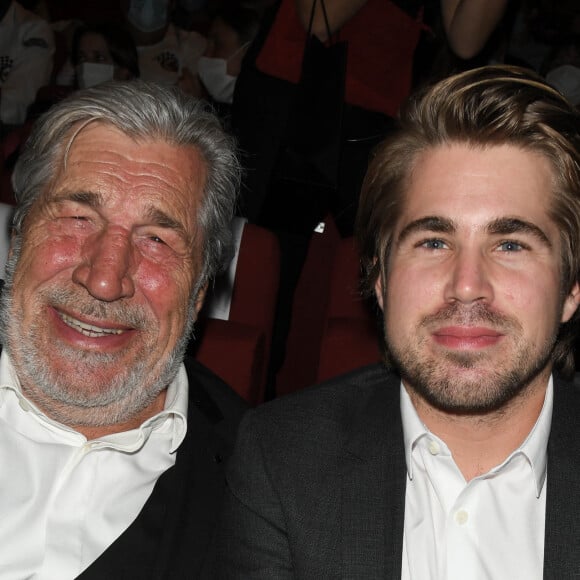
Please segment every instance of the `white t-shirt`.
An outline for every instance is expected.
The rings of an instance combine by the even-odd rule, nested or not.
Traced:
[[[187,31],[170,24],[163,40],[156,44],[148,46],[137,46],[139,61],[140,75],[143,80],[157,82],[166,86],[176,84],[183,68],[189,69],[194,76],[197,72],[197,63],[206,46],[206,38],[195,31]]]

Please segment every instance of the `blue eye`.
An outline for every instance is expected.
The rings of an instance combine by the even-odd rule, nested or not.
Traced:
[[[447,247],[445,242],[439,239],[429,239],[421,243],[421,246],[426,248],[429,249],[437,250],[444,249]]]
[[[501,251],[508,252],[518,252],[522,250],[523,246],[520,244],[514,241],[505,241],[500,244],[499,247]]]

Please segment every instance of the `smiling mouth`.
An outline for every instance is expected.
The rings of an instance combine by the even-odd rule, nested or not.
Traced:
[[[119,335],[126,331],[120,329],[110,329],[99,327],[82,322],[72,317],[61,312],[57,313],[65,324],[85,336],[93,338],[96,337],[101,337],[113,335]]]

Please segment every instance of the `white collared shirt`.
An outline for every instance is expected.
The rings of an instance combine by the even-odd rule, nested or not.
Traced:
[[[500,465],[466,483],[444,442],[429,431],[420,420],[405,389],[401,384],[401,407],[408,477],[406,487],[402,573],[402,580],[541,580],[543,576],[547,449],[553,405],[553,382],[550,378],[543,407],[535,426],[521,446]]]
[[[83,435],[48,418],[22,395],[17,377],[8,355],[4,350],[0,361],[0,579],[66,580],[74,578],[90,564],[131,524],[142,508],[160,475],[175,463],[175,452],[183,440],[187,428],[188,380],[183,365],[168,388],[164,410],[146,421],[139,428],[89,441]]]

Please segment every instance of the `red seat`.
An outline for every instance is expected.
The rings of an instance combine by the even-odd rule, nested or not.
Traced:
[[[263,402],[279,281],[280,251],[276,236],[270,231],[247,222],[243,229],[236,266],[228,318],[224,320],[209,317],[202,312],[199,339],[192,345],[195,357],[228,383],[250,404],[254,405]],[[212,297],[207,299],[211,303]]]
[[[364,298],[360,290],[360,265],[359,254],[353,238],[347,238],[340,241],[335,254],[329,293],[329,299],[321,342],[317,381],[322,381],[337,375],[380,360],[378,321],[382,318],[373,300]]]
[[[286,343],[286,352],[283,364],[276,377],[276,395],[280,396],[309,386],[316,382],[319,359],[320,348],[328,305],[330,281],[333,267],[334,257],[340,238],[337,228],[331,216],[327,216],[324,221],[324,231],[312,234],[303,268],[294,294],[290,327]]]
[[[381,360],[376,321],[378,313],[371,300],[363,299],[360,292],[359,256],[352,238],[341,239],[331,218],[327,217],[325,221],[326,227],[323,234],[313,234],[304,267],[295,293],[291,324],[284,363],[277,377],[276,394],[283,395],[309,386],[342,373]]]

